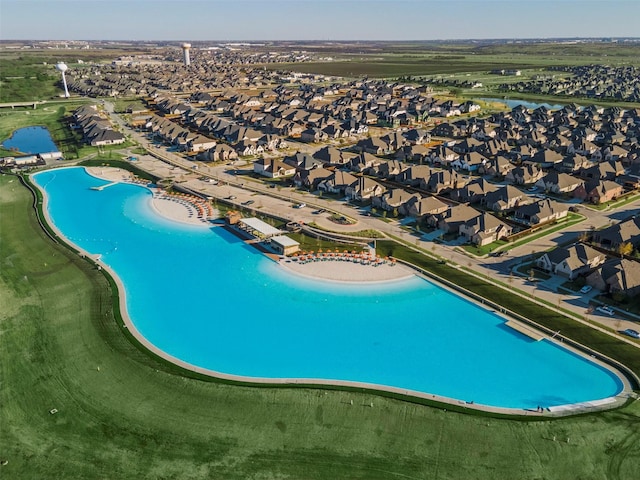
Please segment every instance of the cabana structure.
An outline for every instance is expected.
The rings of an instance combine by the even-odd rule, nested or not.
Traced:
[[[260,239],[267,239],[281,234],[284,232],[255,217],[250,217],[248,218],[244,218],[238,221],[237,226],[251,235]]]
[[[278,254],[287,256],[294,254],[298,252],[300,248],[300,244],[296,241],[287,236],[283,235],[279,235],[277,236],[271,237],[270,242],[271,247],[275,250]]]

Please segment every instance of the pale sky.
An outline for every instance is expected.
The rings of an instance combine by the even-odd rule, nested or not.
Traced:
[[[70,40],[386,40],[482,39],[488,38],[623,37],[640,37],[640,0],[272,0],[0,0],[0,39]]]

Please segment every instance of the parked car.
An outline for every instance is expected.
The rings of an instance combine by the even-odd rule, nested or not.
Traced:
[[[593,288],[593,287],[589,285],[585,285],[580,289],[580,293],[582,294],[586,294],[590,292]]]
[[[607,306],[598,306],[596,309],[596,311],[610,316],[614,316],[615,314],[614,310]]]
[[[632,329],[627,329],[621,332],[621,333],[625,335],[629,336],[636,339],[640,339],[640,332],[637,331]]]

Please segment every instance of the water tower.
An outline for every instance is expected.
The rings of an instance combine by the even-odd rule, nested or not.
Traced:
[[[65,93],[65,98],[69,98],[70,96],[67,86],[67,85],[65,74],[66,70],[67,71],[68,67],[65,63],[61,62],[60,62],[56,65],[56,69],[60,71],[62,75],[62,77]]]
[[[191,44],[189,43],[183,43],[181,46],[183,53],[184,62],[185,66],[189,66],[190,64],[190,52]]]

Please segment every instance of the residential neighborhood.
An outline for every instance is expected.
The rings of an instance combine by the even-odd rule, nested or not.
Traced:
[[[132,93],[142,98],[142,106],[131,105],[125,112],[129,125],[152,141],[174,150],[188,160],[214,165],[242,162],[259,178],[285,186],[290,185],[318,196],[352,203],[372,215],[400,220],[445,245],[473,245],[494,250],[509,242],[571,218],[578,205],[602,205],[634,195],[640,183],[640,109],[570,104],[555,110],[546,107],[528,108],[521,105],[498,112],[484,112],[478,103],[441,98],[426,84],[370,79],[348,80],[317,75],[300,75],[287,70],[266,71],[252,66],[257,58],[237,52],[219,52],[195,62],[200,68],[192,72],[175,65],[168,71],[156,62],[117,61],[110,65],[93,67],[70,83],[73,91],[117,97]],[[606,255],[616,255],[622,243],[633,252],[640,244],[624,222],[585,235],[561,261],[546,252],[533,263],[542,271],[584,281],[603,263],[590,261],[593,245]],[[79,108],[73,118],[91,145],[125,141],[95,106]],[[219,60],[227,55],[246,60],[242,71]],[[605,70],[576,68],[574,74],[604,75]],[[608,290],[608,283],[598,282],[601,291]],[[633,269],[636,264],[629,259],[626,269]],[[628,75],[629,69],[617,73]]]

